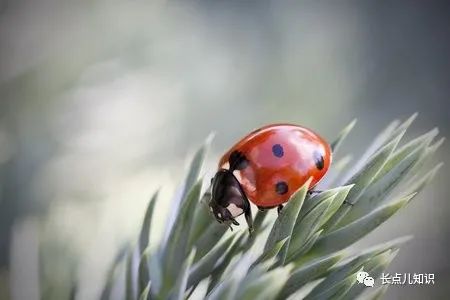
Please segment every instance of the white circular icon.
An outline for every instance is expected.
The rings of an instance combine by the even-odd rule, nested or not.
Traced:
[[[362,283],[366,286],[369,287],[373,287],[374,285],[374,278],[369,276],[369,274],[368,273],[364,271],[361,271],[357,273],[357,279],[358,283]]]
[[[369,276],[366,277],[366,279],[365,277],[363,282],[365,286],[372,287],[374,286],[374,278],[373,278]]]

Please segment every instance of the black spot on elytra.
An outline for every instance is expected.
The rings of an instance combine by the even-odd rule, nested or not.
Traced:
[[[320,170],[322,170],[324,166],[324,160],[323,156],[320,152],[316,151],[314,151],[313,155],[315,164],[317,169]]]
[[[284,153],[284,151],[283,147],[279,144],[274,144],[272,147],[272,151],[273,155],[279,158],[283,157]]]
[[[287,183],[283,181],[280,181],[276,183],[275,188],[276,193],[280,195],[286,194],[288,191],[288,187]]]
[[[249,162],[248,160],[242,152],[236,150],[231,153],[229,158],[230,170],[242,170],[246,168],[248,166]]]

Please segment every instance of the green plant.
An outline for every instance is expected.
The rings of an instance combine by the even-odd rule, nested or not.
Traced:
[[[234,232],[229,232],[227,226],[217,223],[208,210],[209,190],[202,194],[202,180],[199,175],[209,141],[202,146],[195,155],[186,178],[183,192],[174,207],[179,207],[166,239],[155,245],[149,244],[149,238],[157,193],[150,200],[137,243],[118,256],[112,267],[102,293],[102,299],[109,299],[114,286],[120,285],[125,287],[115,289],[115,293],[124,293],[118,298],[135,299],[185,299],[190,297],[214,299],[284,299],[290,297],[310,299],[352,299],[364,295],[364,299],[378,299],[386,290],[386,286],[379,287],[368,296],[363,286],[356,284],[356,273],[363,269],[377,279],[398,253],[400,245],[410,238],[404,237],[361,251],[349,252],[347,248],[373,230],[410,202],[435,175],[442,164],[429,168],[430,160],[444,139],[432,142],[438,133],[437,128],[399,147],[399,142],[414,119],[414,115],[402,124],[396,121],[389,125],[374,141],[352,170],[342,176],[349,158],[345,157],[333,163],[327,186],[333,186],[333,178],[344,178],[342,182],[316,195],[308,195],[306,186],[299,189],[274,221],[268,219],[268,212],[257,212],[254,222],[255,232],[250,238],[245,228]],[[335,154],[356,122],[351,122],[331,145]]]

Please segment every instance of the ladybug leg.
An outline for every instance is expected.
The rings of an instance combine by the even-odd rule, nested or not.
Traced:
[[[258,210],[262,212],[265,211],[265,208],[260,206],[257,206]]]
[[[308,193],[310,195],[318,194],[324,192],[321,190],[309,190]]]
[[[248,226],[249,234],[251,235],[253,231],[253,220],[251,210],[249,202],[244,211],[244,213],[245,219]]]
[[[234,219],[231,219],[232,224],[236,225],[237,226],[241,225]]]
[[[277,206],[277,210],[278,214],[278,216],[283,208],[283,205],[281,204]]]

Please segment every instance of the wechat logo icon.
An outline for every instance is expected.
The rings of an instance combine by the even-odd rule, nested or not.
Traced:
[[[364,271],[361,271],[357,273],[357,279],[358,283],[361,283],[368,287],[373,287],[374,285],[374,278],[370,276],[369,275],[368,273]]]

